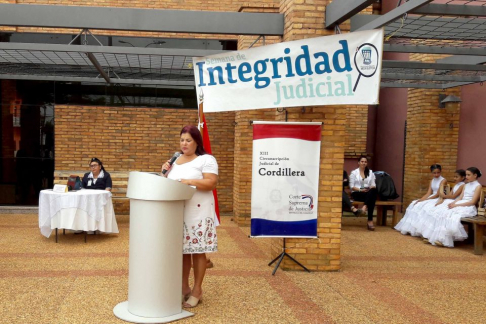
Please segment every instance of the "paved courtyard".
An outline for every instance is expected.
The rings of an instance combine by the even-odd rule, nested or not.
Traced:
[[[232,222],[231,217],[223,217],[222,225],[218,228],[219,252],[210,256],[216,267],[207,271],[203,302],[193,310],[196,315],[179,323],[486,323],[484,306],[486,279],[486,256],[472,255],[472,245],[460,244],[454,249],[440,248],[425,244],[420,239],[402,235],[388,227],[377,227],[375,232],[366,231],[366,218],[344,218],[342,244],[342,268],[341,272],[325,273],[278,270],[275,276],[271,276],[269,239],[248,239],[249,228],[239,228]],[[39,233],[36,214],[0,214],[0,323],[125,323],[113,316],[112,309],[116,304],[127,299],[128,273],[128,216],[117,216],[121,234],[89,236],[85,245],[83,235],[60,235],[60,242],[56,245],[53,234],[48,240]]]

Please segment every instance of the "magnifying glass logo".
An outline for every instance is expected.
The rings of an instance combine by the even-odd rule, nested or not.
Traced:
[[[355,92],[361,76],[369,78],[373,76],[376,72],[378,67],[378,62],[379,56],[378,52],[376,48],[373,44],[369,43],[364,43],[357,48],[354,58],[354,63],[359,75],[352,92]]]

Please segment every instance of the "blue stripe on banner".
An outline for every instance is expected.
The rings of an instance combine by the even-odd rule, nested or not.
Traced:
[[[304,221],[296,221],[292,222],[278,221],[274,221],[263,219],[254,218],[256,219],[251,219],[251,236],[270,236],[283,237],[302,236],[317,237],[317,219],[313,219]]]

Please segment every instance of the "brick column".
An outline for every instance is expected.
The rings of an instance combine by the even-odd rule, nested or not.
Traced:
[[[356,105],[347,106],[324,106],[287,109],[287,121],[316,121],[323,122],[321,143],[318,220],[318,239],[287,239],[288,252],[311,270],[324,271],[335,271],[340,269],[341,244],[342,174],[345,154],[353,156],[366,151],[366,142],[368,111],[368,106]],[[325,8],[332,1],[328,0],[280,0],[280,12],[285,15],[284,41],[289,41],[335,34],[333,30],[324,29],[325,13]],[[282,242],[277,239],[272,242],[272,255],[276,255],[281,252]],[[301,269],[294,263],[286,259],[281,266],[285,269]],[[340,26],[343,33],[349,31],[349,20]],[[371,6],[363,11],[371,14]],[[281,120],[284,116],[280,115],[276,118]]]
[[[312,270],[325,271],[335,271],[340,269],[341,224],[342,172],[344,165],[345,130],[347,106],[320,106],[312,107],[287,108],[287,121],[322,122],[319,181],[318,214],[318,239],[286,239],[287,252],[308,268]],[[274,257],[282,251],[282,239],[275,239],[272,243],[272,253]],[[302,268],[285,258],[282,264],[282,268],[297,270]],[[280,114],[277,119],[283,121],[286,115]]]
[[[253,134],[251,121],[275,121],[276,109],[262,109],[256,110],[236,111],[235,118],[234,166],[233,205],[233,212],[235,220],[239,226],[249,226],[251,215],[251,196],[252,174],[252,146]],[[252,44],[255,48],[263,45],[263,39],[261,38],[254,44],[258,37],[256,36],[240,36],[238,39],[238,50],[248,49]],[[278,12],[278,8],[270,5],[267,7],[243,7],[238,11],[243,12]],[[281,37],[271,36],[273,37],[265,37],[265,45],[281,42]]]
[[[318,219],[318,239],[287,239],[288,252],[307,267],[312,270],[323,271],[335,271],[340,269],[341,217],[342,182],[342,172],[344,165],[344,156],[346,144],[346,135],[347,113],[353,111],[350,115],[355,119],[367,120],[367,106],[320,106],[316,107],[294,108],[287,109],[287,121],[316,121],[323,122],[321,142]],[[284,41],[289,41],[335,34],[333,30],[324,30],[325,8],[331,1],[327,0],[281,0],[280,5],[280,11],[285,17],[285,24]],[[282,244],[281,239],[275,239],[272,243],[272,255],[276,255],[281,252]],[[294,263],[285,259],[281,266],[285,269],[301,269]],[[366,121],[365,128],[356,128],[357,136],[366,138]],[[349,30],[349,25],[345,24],[341,27],[341,31]],[[285,115],[279,115],[277,119],[282,121]],[[365,141],[357,146],[365,148]],[[356,118],[357,113],[362,117]]]

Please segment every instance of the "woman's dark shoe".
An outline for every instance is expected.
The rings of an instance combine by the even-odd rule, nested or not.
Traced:
[[[357,210],[353,211],[353,213],[355,216],[359,216],[359,215],[363,214],[363,213],[362,209],[355,209]]]
[[[370,231],[374,231],[375,229],[374,225],[372,224],[373,225],[367,224],[367,229]]]

